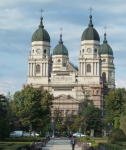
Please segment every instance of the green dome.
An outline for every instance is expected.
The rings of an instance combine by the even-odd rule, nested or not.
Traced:
[[[81,40],[81,41],[88,40],[95,40],[100,42],[100,38],[98,33],[93,27],[92,21],[92,17],[90,14],[90,22],[87,29],[86,28],[82,35]]]
[[[45,30],[43,25],[42,22],[43,17],[39,18],[41,19],[39,27],[39,29],[37,29],[34,33],[32,37],[32,42],[37,41],[41,41],[50,42],[50,37],[47,31]]]
[[[59,44],[55,47],[53,51],[53,55],[67,55],[68,57],[68,52],[67,48],[63,45],[62,36],[63,35],[60,35],[60,39]]]
[[[100,46],[99,51],[100,54],[108,54],[113,55],[113,53],[112,49],[109,45],[108,43],[107,45],[106,34],[105,32],[104,36],[104,40],[102,45]]]

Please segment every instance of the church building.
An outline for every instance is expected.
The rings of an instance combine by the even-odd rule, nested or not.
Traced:
[[[67,115],[72,114],[77,115],[79,109],[80,103],[84,98],[84,96],[87,96],[89,100],[93,100],[95,106],[103,110],[104,98],[105,94],[110,90],[115,90],[115,69],[113,61],[114,57],[113,56],[113,52],[106,39],[106,32],[104,35],[104,39],[103,44],[100,45],[100,37],[98,33],[95,28],[93,28],[92,20],[92,16],[90,14],[90,20],[88,26],[80,36],[81,38],[81,51],[78,50],[78,59],[79,67],[74,66],[69,60],[70,55],[68,50],[64,44],[62,34],[60,35],[58,43],[51,54],[50,51],[51,46],[50,43],[50,37],[48,32],[44,28],[43,21],[43,17],[40,18],[40,24],[38,29],[34,33],[32,37],[31,51],[28,60],[28,68],[27,85],[32,85],[35,89],[40,87],[45,90],[49,91],[50,93],[54,95],[53,106],[51,113],[52,121],[55,116],[57,108],[61,111],[63,118]]]

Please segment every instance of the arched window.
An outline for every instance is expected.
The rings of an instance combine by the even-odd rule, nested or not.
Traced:
[[[106,73],[104,71],[102,74],[102,80],[104,84],[106,81]]]
[[[36,68],[36,73],[40,73],[40,65],[37,65]]]
[[[34,54],[34,49],[33,52]]]
[[[83,52],[84,54],[84,50],[83,48]]]
[[[89,64],[87,64],[87,72],[91,72],[91,65]]]

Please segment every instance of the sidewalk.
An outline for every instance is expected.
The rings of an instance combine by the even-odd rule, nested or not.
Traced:
[[[42,147],[42,150],[72,150],[72,147],[70,143],[70,139],[69,141],[68,138],[56,138],[58,139],[55,138],[53,139],[52,139],[47,143],[46,147]],[[81,148],[79,148],[76,146],[75,145],[75,150],[81,150]]]

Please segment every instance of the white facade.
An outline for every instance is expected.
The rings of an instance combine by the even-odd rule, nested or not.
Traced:
[[[62,103],[62,106],[58,106],[62,110],[66,113],[70,108],[71,110],[71,111],[78,112],[79,107],[77,106],[84,97],[84,93],[81,87],[82,84],[86,89],[86,93],[85,93],[88,97],[94,101],[94,105],[100,108],[101,108],[103,103],[101,101],[102,90],[100,89],[104,88],[104,86],[102,80],[102,76],[104,72],[106,75],[106,81],[109,88],[111,89],[115,88],[115,76],[113,59],[114,59],[113,55],[103,54],[105,55],[100,55],[99,52],[100,44],[98,40],[82,40],[81,42],[81,46],[80,55],[78,50],[78,54],[79,58],[78,59],[79,66],[78,69],[69,62],[69,58],[68,55],[53,55],[53,57],[50,53],[50,42],[40,41],[36,41],[32,42],[30,56],[29,54],[28,65],[28,71],[27,84],[32,86],[36,88],[41,87],[45,90],[47,90],[56,97],[61,97],[55,101],[60,101],[57,103]],[[65,103],[69,102],[68,106],[63,104],[63,98],[65,98],[69,96],[69,100],[67,99],[64,100]],[[72,107],[71,101],[74,101],[75,105],[74,105],[77,109],[78,110],[73,109],[72,111]],[[52,109],[53,115],[55,110],[56,106]],[[92,23],[90,20],[90,25],[92,25]],[[105,59],[105,62],[102,60]]]

